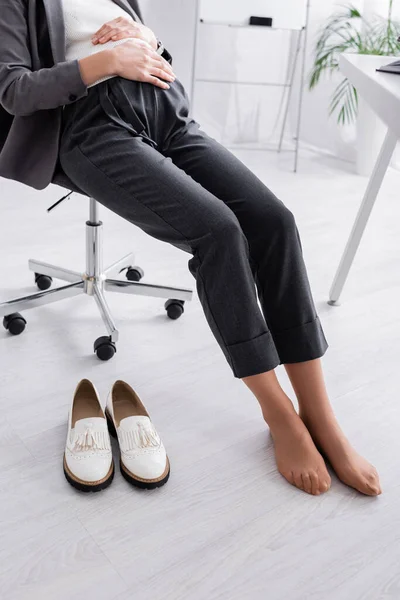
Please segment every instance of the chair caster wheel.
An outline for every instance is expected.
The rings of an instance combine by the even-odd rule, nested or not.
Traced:
[[[142,270],[141,267],[135,266],[133,267],[131,266],[127,268],[126,273],[126,277],[128,281],[138,282],[143,278],[144,274],[143,268]]]
[[[9,333],[16,336],[21,334],[25,329],[26,325],[26,321],[23,316],[19,313],[14,313],[4,317],[3,321],[3,325],[5,329],[9,331]]]
[[[44,275],[36,273],[35,274],[35,282],[39,290],[44,291],[50,288],[52,284],[53,279],[49,276]]]
[[[168,299],[164,306],[167,312],[168,317],[173,320],[180,318],[184,311],[184,301],[175,299]]]
[[[113,357],[116,352],[116,344],[112,341],[110,336],[102,336],[95,341],[94,346],[94,351],[99,359],[103,361],[108,361]]]

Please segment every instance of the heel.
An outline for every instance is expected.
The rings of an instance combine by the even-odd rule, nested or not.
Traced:
[[[115,438],[117,438],[117,433],[112,419],[107,410],[106,409],[105,414],[107,421],[108,428],[110,435],[114,437]]]

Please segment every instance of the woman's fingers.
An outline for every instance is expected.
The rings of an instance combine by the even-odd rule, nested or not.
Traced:
[[[155,76],[164,80],[172,82],[175,80],[175,76],[170,74],[171,73],[167,72],[161,68],[155,67],[154,67],[149,70],[151,75]]]
[[[94,38],[98,39],[103,36],[112,29],[123,26],[131,25],[135,26],[134,22],[129,20],[122,17],[118,17],[118,18],[108,22],[104,24],[92,35],[92,41]]]
[[[155,52],[154,54],[155,54],[154,58],[156,62],[155,66],[156,66],[161,69],[168,72],[175,77],[175,75],[173,70],[170,64],[162,57]]]
[[[155,69],[164,73],[165,73],[174,80],[176,77],[170,64],[161,57],[155,53],[155,56],[151,64],[152,69],[151,70],[152,74],[153,73]]]
[[[110,38],[113,42],[114,41],[120,40],[126,38],[133,38],[137,37],[136,32],[132,32],[132,30],[126,29],[127,30],[122,30],[120,29],[110,33]]]
[[[111,40],[114,40],[128,38],[132,38],[136,37],[137,32],[133,29],[128,27],[123,27],[117,26],[119,27],[111,28],[105,32],[98,37],[94,39],[93,43],[98,43],[103,44]]]
[[[98,43],[102,44],[107,42],[112,39],[113,36],[119,34],[117,33],[121,33],[121,29],[119,28],[111,28],[107,31],[103,32],[97,39],[97,43]]]
[[[109,30],[110,32],[111,26],[108,24],[104,24],[99,30],[93,34],[92,39],[92,43],[98,43],[99,39],[105,35]]]
[[[170,88],[169,84],[168,84],[160,79],[149,74],[145,79],[146,82],[151,83],[157,87],[159,87],[163,89],[168,89]]]

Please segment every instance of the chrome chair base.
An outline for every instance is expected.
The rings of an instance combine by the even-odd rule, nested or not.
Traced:
[[[168,316],[173,319],[177,318],[184,312],[184,302],[192,299],[193,293],[190,289],[173,287],[116,279],[120,273],[129,269],[137,274],[138,279],[142,274],[141,269],[134,266],[134,255],[130,253],[103,270],[102,263],[102,222],[98,220],[97,204],[95,200],[90,198],[90,218],[86,225],[86,271],[82,273],[35,260],[29,260],[29,268],[38,276],[45,276],[49,278],[49,285],[53,278],[67,282],[66,285],[53,289],[48,289],[23,297],[0,303],[0,317],[4,317],[3,325],[13,334],[11,323],[13,318],[19,321],[20,327],[16,327],[14,333],[21,333],[24,328],[23,324],[25,320],[19,313],[26,310],[76,296],[84,293],[94,297],[109,337],[101,337],[95,342],[94,349],[99,358],[107,360],[113,356],[116,349],[115,345],[118,340],[119,332],[107,303],[105,295],[105,291],[161,298],[167,299],[165,306]]]

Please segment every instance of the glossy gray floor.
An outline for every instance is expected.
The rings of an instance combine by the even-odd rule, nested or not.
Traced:
[[[109,363],[100,363],[91,353],[93,340],[105,333],[93,303],[85,296],[25,313],[29,326],[23,336],[12,338],[0,329],[0,509],[0,597],[5,600],[266,600],[398,600],[400,596],[400,462],[399,458],[400,256],[400,174],[392,171],[388,174],[339,308],[327,306],[328,291],[367,180],[351,174],[347,165],[311,154],[303,156],[299,175],[290,173],[291,158],[249,151],[240,155],[296,214],[316,301],[330,346],[324,362],[331,397],[346,432],[357,447],[380,469],[384,493],[379,499],[365,498],[334,480],[330,493],[315,499],[290,487],[276,472],[271,441],[256,404],[241,382],[234,379],[208,328],[197,297],[177,322],[167,320],[161,300],[109,295],[108,300],[121,329],[117,356]],[[94,380],[104,399],[114,379],[125,378],[141,395],[165,441],[172,464],[171,481],[161,490],[143,493],[129,487],[118,472],[110,489],[96,495],[77,494],[64,480],[62,464],[67,412],[75,385],[83,376]],[[86,200],[76,196],[48,216],[44,209],[61,195],[56,187],[39,193],[3,180],[0,184],[1,299],[34,289],[26,261],[31,257],[77,269],[83,267]],[[188,255],[153,239],[104,210],[106,262],[110,262],[133,248],[149,282],[195,286],[187,267]],[[278,374],[288,390],[284,371]]]

